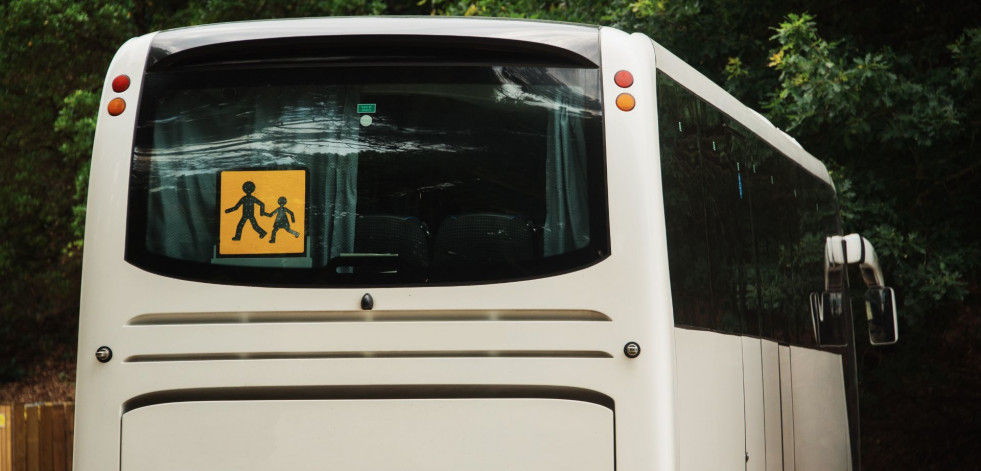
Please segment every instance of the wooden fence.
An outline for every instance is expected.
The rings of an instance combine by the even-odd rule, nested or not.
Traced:
[[[0,471],[70,471],[72,467],[74,429],[74,403],[36,403],[30,404],[0,405]]]

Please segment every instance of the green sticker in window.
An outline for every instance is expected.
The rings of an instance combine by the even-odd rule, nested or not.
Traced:
[[[357,112],[360,113],[376,113],[376,104],[358,104],[357,107]]]

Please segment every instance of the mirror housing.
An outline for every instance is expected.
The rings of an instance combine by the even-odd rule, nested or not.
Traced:
[[[811,294],[811,312],[817,344],[823,346],[841,346],[847,343],[843,330],[844,314],[846,298],[840,287],[831,287],[830,274],[835,273],[850,264],[858,264],[863,280],[869,288],[865,294],[866,316],[869,323],[870,343],[875,346],[895,344],[898,339],[898,320],[894,290],[885,286],[884,279],[874,248],[868,240],[857,234],[852,234],[845,236],[834,236],[826,238],[825,265],[825,292]]]

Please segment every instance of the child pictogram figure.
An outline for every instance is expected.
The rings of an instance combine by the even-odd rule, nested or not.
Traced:
[[[250,222],[252,227],[258,234],[260,239],[265,237],[267,232],[260,227],[255,218],[255,205],[258,205],[260,214],[265,215],[264,208],[264,203],[252,195],[256,188],[252,181],[247,181],[241,186],[246,195],[242,197],[234,207],[225,210],[225,213],[231,213],[235,211],[240,207],[242,208],[242,216],[237,226],[235,236],[231,239],[235,241],[241,240],[242,230],[246,222]]]
[[[286,198],[281,196],[278,200],[279,208],[276,209],[269,213],[262,213],[263,216],[271,217],[275,216],[271,237],[269,243],[275,243],[276,239],[276,234],[279,229],[283,229],[298,238],[300,234],[296,231],[292,230],[290,225],[290,221],[295,222],[295,215],[291,210],[285,207],[287,200]]]

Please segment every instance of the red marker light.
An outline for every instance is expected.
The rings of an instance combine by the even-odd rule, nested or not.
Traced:
[[[112,88],[114,92],[119,93],[126,91],[129,87],[131,83],[130,78],[126,75],[119,75],[113,79],[112,84]]]
[[[123,113],[126,107],[125,101],[121,98],[113,98],[109,103],[107,107],[107,112],[112,116],[117,116]]]
[[[631,73],[625,70],[621,70],[616,73],[614,77],[614,81],[618,86],[622,88],[626,88],[630,87],[634,83],[634,79]]]

